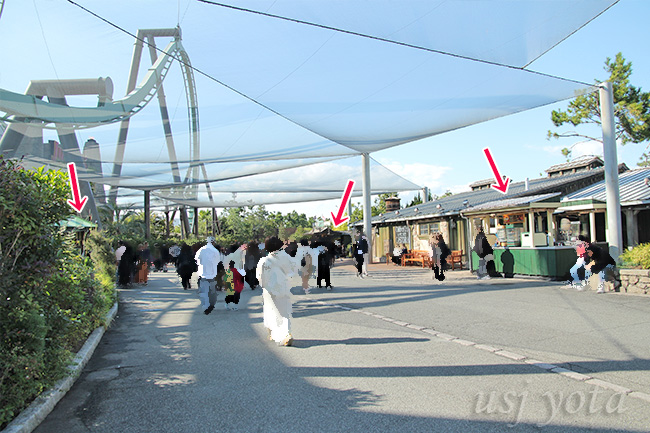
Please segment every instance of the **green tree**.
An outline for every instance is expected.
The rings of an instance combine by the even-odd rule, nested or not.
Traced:
[[[630,84],[629,78],[632,73],[632,63],[627,61],[619,51],[614,60],[608,57],[605,62],[605,70],[610,74],[606,80],[612,83],[613,90],[616,131],[616,140],[623,144],[644,142],[650,139],[650,94]],[[593,92],[578,97],[571,101],[566,111],[560,110],[553,110],[551,116],[554,126],[558,128],[567,125],[577,126],[582,125],[601,125],[599,92]],[[576,131],[555,132],[548,130],[547,138],[562,138],[577,137],[602,142],[601,138]],[[569,160],[571,156],[571,148],[564,148],[561,153]],[[649,156],[644,152],[642,159],[648,160]],[[596,84],[601,83],[597,79]]]
[[[377,198],[376,198],[374,202],[374,206],[372,206],[372,211],[371,213],[373,217],[382,214],[386,213],[386,204],[385,200],[391,197],[399,197],[398,192],[388,192],[390,193],[379,194]]]
[[[438,195],[434,195],[433,200],[439,200],[439,199],[453,195],[453,194],[448,188],[445,193],[439,196]]]

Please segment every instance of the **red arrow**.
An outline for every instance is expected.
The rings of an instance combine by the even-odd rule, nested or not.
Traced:
[[[489,148],[485,148],[484,152],[493,172],[496,179],[498,185],[491,185],[491,187],[504,194],[507,194],[508,187],[509,185],[510,179],[504,176],[503,179],[500,174],[498,169],[490,153]]]
[[[85,196],[80,200],[79,183],[76,174],[76,166],[74,162],[67,164],[68,168],[72,193],[74,201],[72,200],[68,200],[68,204],[70,204],[79,214],[82,211],[89,197]]]
[[[338,214],[336,215],[331,211],[332,218],[334,225],[334,227],[338,227],[349,219],[349,217],[342,217],[345,210],[347,203],[350,198],[351,193],[355,182],[349,179],[347,185],[342,197],[341,204],[338,211]]]

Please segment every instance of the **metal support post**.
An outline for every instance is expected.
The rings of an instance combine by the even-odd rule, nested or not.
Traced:
[[[145,229],[145,238],[148,240],[151,236],[151,232],[150,209],[150,191],[145,189],[144,194],[144,207]]]
[[[194,214],[194,233],[197,238],[199,237],[199,209],[196,207],[193,208]]]
[[[372,247],[372,236],[371,213],[371,199],[370,158],[368,153],[363,153],[362,156],[363,176],[362,180],[363,198],[363,222],[364,231],[368,241],[369,261],[371,263],[373,258]]]
[[[601,84],[600,89],[601,121],[603,139],[605,170],[605,175],[607,210],[607,240],[610,254],[616,261],[622,250],[622,233],[621,212],[619,192],[619,186],[617,152],[615,137],[615,126],[613,92],[611,83],[607,82]]]

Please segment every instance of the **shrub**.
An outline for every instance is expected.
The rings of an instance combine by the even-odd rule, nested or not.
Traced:
[[[43,390],[49,387],[64,375],[72,352],[78,348],[89,332],[99,324],[112,302],[114,288],[101,285],[95,277],[92,263],[77,255],[73,239],[57,226],[57,222],[69,216],[72,212],[66,201],[69,193],[67,176],[63,173],[41,169],[34,171],[23,170],[17,162],[4,160],[0,155],[0,428],[2,428]]]
[[[112,249],[113,239],[104,235],[104,233],[96,230],[92,230],[87,238],[85,246],[95,271],[95,276],[106,289],[114,286],[116,269],[114,248]]]
[[[624,266],[631,267],[640,267],[644,269],[650,269],[650,243],[644,243],[646,244],[641,244],[631,249],[626,251],[620,255],[620,259]]]

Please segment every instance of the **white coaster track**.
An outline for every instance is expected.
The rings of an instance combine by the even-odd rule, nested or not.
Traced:
[[[179,184],[193,184],[185,187],[196,190],[200,175],[200,147],[198,103],[194,76],[189,57],[182,44],[180,27],[163,29],[138,29],[132,59],[126,97],[112,101],[112,83],[110,78],[95,80],[61,80],[31,81],[25,95],[0,88],[0,111],[6,114],[0,118],[0,152],[4,152],[5,156],[12,157],[23,139],[34,136],[29,131],[48,129],[57,130],[64,146],[66,162],[81,162],[80,158],[73,156],[81,153],[74,134],[74,130],[121,122],[121,126],[113,166],[113,177],[120,177],[128,133],[129,119],[144,108],[154,96],[158,97],[171,168],[175,182]],[[183,180],[179,171],[163,86],[163,82],[174,59],[178,61],[181,67],[188,109],[191,164]],[[97,107],[78,107],[66,105],[65,95],[97,93],[100,102]],[[152,65],[136,87],[137,77],[145,42],[149,48]],[[160,56],[154,40],[158,37],[173,37]],[[117,196],[117,186],[111,186],[110,199],[114,202]],[[4,0],[0,0],[0,14],[4,5]],[[203,177],[208,180],[203,167]],[[10,123],[5,129],[3,122]],[[109,89],[99,91],[95,88]],[[48,101],[42,100],[47,95]]]

